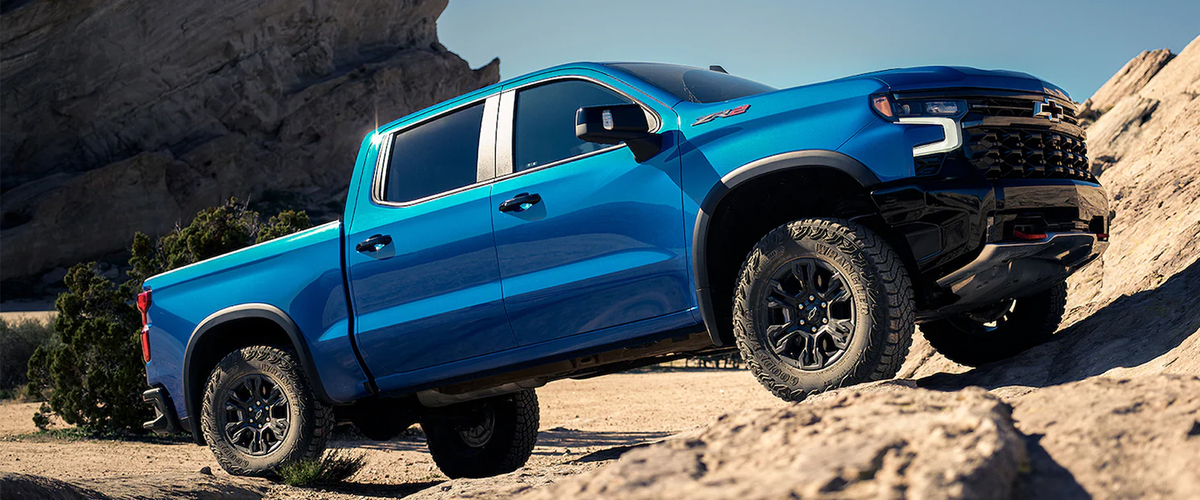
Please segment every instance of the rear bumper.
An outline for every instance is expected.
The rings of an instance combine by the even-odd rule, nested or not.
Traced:
[[[157,387],[143,392],[142,399],[153,407],[156,415],[154,419],[143,423],[143,428],[159,434],[172,434],[180,432],[179,422],[175,414],[174,407],[166,390],[160,387]]]

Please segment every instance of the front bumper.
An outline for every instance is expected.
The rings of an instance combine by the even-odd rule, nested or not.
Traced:
[[[1068,179],[1020,179],[988,180],[980,176],[964,175],[940,178],[919,178],[872,191],[872,196],[884,221],[893,233],[891,241],[912,259],[918,296],[918,320],[934,319],[1042,291],[1092,260],[1106,249],[1110,216],[1106,192],[1097,183]],[[1028,240],[1028,233],[1047,234],[1044,238]]]
[[[174,411],[174,407],[166,390],[160,387],[157,387],[143,392],[142,399],[154,408],[156,415],[154,419],[143,423],[143,428],[159,434],[172,434],[180,432],[180,427]]]
[[[937,317],[958,312],[963,312],[1010,298],[1032,294],[1047,288],[1096,258],[1107,248],[1108,242],[1100,239],[1096,234],[1078,233],[1053,233],[1038,241],[985,244],[977,257],[966,265],[936,280],[937,285],[946,289],[960,299],[954,303],[928,312],[921,316]]]

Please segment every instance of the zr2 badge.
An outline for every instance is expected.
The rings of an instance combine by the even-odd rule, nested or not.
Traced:
[[[734,108],[723,110],[718,112],[703,116],[697,119],[691,126],[695,126],[710,122],[717,118],[721,118],[733,116],[745,113],[749,109],[750,105],[746,104]]]

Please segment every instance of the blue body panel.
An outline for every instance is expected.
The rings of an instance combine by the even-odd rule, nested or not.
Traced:
[[[188,342],[195,329],[209,316],[228,307],[246,304],[265,304],[276,307],[290,316],[308,344],[320,379],[311,383],[321,384],[334,402],[348,402],[366,395],[366,377],[357,360],[349,339],[349,314],[340,266],[328,265],[341,261],[341,224],[333,222],[298,233],[250,247],[153,277],[143,284],[154,291],[153,303],[148,313],[151,325],[150,340],[153,355],[146,367],[151,384],[161,384],[172,394],[183,394],[183,360]],[[188,416],[181,397],[174,400],[179,418]]]
[[[363,358],[381,390],[402,389],[391,382],[396,374],[517,347],[505,312],[491,222],[490,186],[485,185],[412,206],[396,207],[362,203],[348,231],[346,256],[357,321],[356,333]],[[354,251],[354,244],[376,234],[391,234],[394,242],[375,254],[365,254]]]
[[[538,193],[543,200],[525,212],[506,212],[491,210],[507,312],[518,342],[523,346],[662,316],[695,307],[690,287],[680,192],[680,158],[670,152],[676,148],[678,121],[670,108],[652,99],[644,101],[662,119],[663,152],[639,164],[628,147],[619,146],[603,152],[497,181],[492,185],[492,207],[520,193]],[[582,74],[635,96],[638,90],[599,72],[580,70],[548,73],[537,78]],[[505,87],[520,85],[520,80]]]
[[[866,166],[880,183],[913,177],[912,147],[943,139],[939,126],[898,124],[882,120],[868,105],[871,94],[917,90],[979,87],[1064,95],[1060,88],[1026,74],[950,67],[929,67],[883,71],[709,104],[687,102],[629,73],[601,64],[580,63],[553,68],[484,88],[385,125],[364,139],[351,179],[344,219],[157,276],[144,283],[153,290],[150,335],[153,357],[146,370],[149,383],[182,395],[185,351],[194,331],[208,316],[235,305],[267,304],[289,315],[309,347],[321,386],[333,403],[346,403],[368,395],[372,384],[384,393],[403,393],[481,374],[528,366],[612,347],[646,342],[700,325],[693,266],[693,232],[702,203],[739,167],[774,155],[811,150],[844,154]],[[634,97],[661,117],[662,152],[639,164],[626,146],[555,165],[490,181],[417,204],[392,205],[371,200],[372,185],[384,135],[449,109],[543,79],[577,75],[605,83]],[[498,212],[501,202],[523,192],[539,193],[543,201],[524,213]],[[374,255],[356,252],[355,244],[377,234],[391,235],[393,242]],[[744,106],[744,111],[697,124],[699,118]],[[179,417],[187,416],[182,396],[173,400]]]

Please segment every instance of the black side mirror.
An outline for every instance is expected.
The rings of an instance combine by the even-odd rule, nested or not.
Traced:
[[[642,107],[636,104],[622,104],[618,105],[586,107],[579,108],[576,113],[576,135],[579,139],[589,142],[605,144],[617,144],[623,142],[628,145],[635,156],[636,161],[642,162],[661,151],[661,136],[650,132],[646,114]]]

